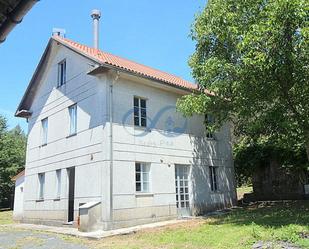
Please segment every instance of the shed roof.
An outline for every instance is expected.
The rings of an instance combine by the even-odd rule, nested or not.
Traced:
[[[19,178],[25,175],[25,170],[23,170],[16,175],[11,178],[12,181],[15,181]]]

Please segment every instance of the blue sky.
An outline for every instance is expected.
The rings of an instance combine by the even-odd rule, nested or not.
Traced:
[[[44,0],[38,2],[19,25],[11,32],[4,43],[0,45],[0,76],[0,113],[8,118],[10,129],[19,123],[27,131],[27,125],[24,119],[14,118],[14,114],[42,54],[54,27],[64,28],[68,38],[87,45],[92,45],[92,22],[90,16],[91,10],[95,8],[100,9],[102,13],[100,25],[100,49],[136,61],[179,76],[192,82],[191,71],[187,62],[189,57],[194,51],[194,43],[189,36],[195,14],[201,11],[206,4],[206,0],[196,0],[192,1],[182,0],[158,0],[154,1],[146,0],[90,0],[84,1],[64,0]]]

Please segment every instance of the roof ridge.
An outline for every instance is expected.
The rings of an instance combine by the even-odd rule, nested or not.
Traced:
[[[172,85],[192,90],[193,89],[197,89],[197,85],[191,82],[171,73],[167,72],[161,70],[123,57],[116,55],[112,54],[112,53],[95,48],[74,41],[70,39],[57,36],[52,36],[56,41],[64,43],[69,46],[90,57],[104,63],[108,64],[130,71],[158,80],[165,82]]]

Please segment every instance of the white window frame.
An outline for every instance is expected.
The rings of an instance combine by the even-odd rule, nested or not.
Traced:
[[[151,179],[150,168],[150,164],[142,162],[136,162],[135,165],[135,189],[137,193],[149,193],[151,189],[150,188]],[[138,182],[137,178],[137,174],[138,175],[140,176],[140,180]],[[148,180],[145,180],[145,175],[148,175]],[[140,171],[137,170],[138,164],[140,168]],[[138,190],[138,184],[140,184],[140,190]],[[146,189],[144,185],[146,183],[147,183],[147,187]]]
[[[77,133],[77,104],[75,104],[68,107],[68,109],[70,122],[69,123],[69,136],[74,135]]]
[[[48,118],[45,118],[41,120],[41,144],[42,146],[47,145],[48,139]]]
[[[45,173],[39,173],[38,176],[38,181],[39,185],[38,192],[38,199],[40,200],[44,200],[45,180]]]
[[[134,126],[143,127],[147,127],[147,99],[136,96],[134,96],[133,101],[133,110],[134,108],[133,115],[133,120]],[[145,103],[145,107],[143,107],[142,108],[141,103],[143,100]],[[139,101],[138,102],[137,105],[135,105],[135,100]],[[138,118],[138,122],[137,123],[135,122],[136,118]],[[145,115],[143,116],[142,114],[144,111]],[[142,118],[144,121],[144,123],[142,123]],[[137,115],[135,111],[135,110],[137,110]]]
[[[61,195],[61,176],[62,178],[61,173],[62,173],[61,169],[59,169],[55,171],[56,173],[56,199],[60,199]]]
[[[66,83],[66,59],[63,60],[58,63],[58,84],[57,82],[58,87],[60,87]]]
[[[214,166],[209,166],[209,173],[210,185],[211,191],[216,192],[214,191],[218,191],[218,167]]]
[[[215,137],[214,133],[209,130],[208,125],[213,125],[215,121],[214,122],[214,118],[211,114],[207,114],[205,115],[205,119],[204,123],[205,121],[206,131],[206,137],[209,139],[215,139]]]

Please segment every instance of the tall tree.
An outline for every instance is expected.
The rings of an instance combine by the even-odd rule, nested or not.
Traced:
[[[234,122],[236,134],[245,135],[254,139],[262,137],[297,149],[301,147],[306,149],[308,161],[309,161],[309,0],[209,0],[205,10],[197,16],[193,29],[192,36],[197,43],[195,52],[192,56],[189,63],[193,71],[193,75],[200,87],[200,91],[183,97],[178,103],[178,107],[186,115],[210,113],[216,116],[218,126],[223,122],[230,121]],[[213,97],[204,93],[206,88],[213,92]]]
[[[14,184],[11,180],[11,177],[15,175],[23,169],[25,161],[26,141],[26,137],[22,129],[18,126],[11,130],[8,130],[7,123],[6,119],[0,115],[0,207],[10,207],[12,194],[13,194]]]

